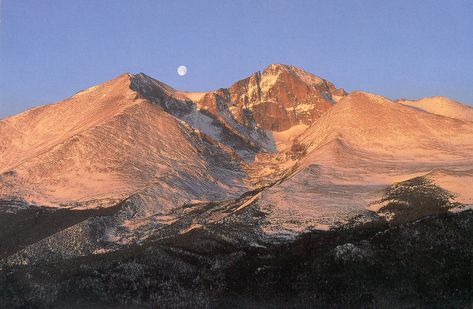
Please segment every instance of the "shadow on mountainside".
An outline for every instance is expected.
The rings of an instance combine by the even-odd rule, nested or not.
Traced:
[[[453,202],[455,195],[433,183],[425,177],[416,177],[406,181],[400,182],[392,185],[385,189],[384,195],[380,200],[374,203],[383,205],[378,212],[385,216],[391,223],[396,224],[410,222],[429,215],[445,214],[452,208],[463,206],[459,203]]]
[[[92,217],[105,216],[110,216],[118,211],[120,204],[114,207],[80,210],[58,209],[43,207],[28,206],[23,201],[0,200],[0,259],[8,256],[40,240]],[[20,206],[12,212],[6,205],[15,205]]]
[[[220,239],[216,239],[204,229],[163,241],[156,241],[110,253],[73,259],[58,263],[5,269],[0,274],[0,307],[43,307],[54,308],[87,306],[104,308],[183,307],[201,308],[208,307],[270,308],[359,307],[390,308],[437,307],[465,308],[470,304],[472,292],[473,212],[469,210],[459,213],[446,213],[426,217],[411,223],[391,225],[382,220],[365,224],[328,231],[313,231],[290,243],[263,247],[237,247]]]

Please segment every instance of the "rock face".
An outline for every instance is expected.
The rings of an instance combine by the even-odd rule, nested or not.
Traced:
[[[226,102],[230,110],[237,120],[250,127],[254,122],[264,129],[274,131],[284,131],[298,124],[310,125],[335,103],[347,93],[342,89],[337,89],[332,83],[294,66],[274,64],[267,67],[264,71],[255,73],[249,77],[237,82],[227,89],[223,89],[213,94]],[[201,99],[200,103],[204,105],[211,104],[212,98],[207,96]]]

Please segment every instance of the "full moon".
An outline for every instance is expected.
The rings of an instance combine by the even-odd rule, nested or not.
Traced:
[[[186,75],[187,71],[187,67],[183,65],[182,65],[178,67],[177,71],[180,76],[182,76]]]

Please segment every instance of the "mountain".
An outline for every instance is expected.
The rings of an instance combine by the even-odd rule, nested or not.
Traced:
[[[276,235],[296,235],[307,229],[316,228],[325,229],[358,216],[362,220],[369,220],[374,215],[370,211],[370,204],[378,199],[384,188],[396,182],[427,174],[436,169],[443,168],[459,176],[447,186],[459,199],[471,205],[472,191],[465,188],[459,183],[471,184],[470,175],[458,171],[469,170],[473,165],[473,127],[472,123],[427,113],[398,104],[380,96],[364,92],[353,92],[342,99],[296,139],[292,148],[293,154],[299,158],[296,169],[288,179],[263,192],[258,202],[263,209],[268,209],[268,229]]]
[[[468,121],[473,121],[473,108],[467,105],[458,102],[446,97],[438,96],[432,97],[424,98],[417,100],[409,100],[403,99],[397,100],[397,102],[404,105],[409,106],[423,110],[427,112],[461,120]]]
[[[299,124],[310,125],[337,101],[347,93],[342,89],[338,89],[330,82],[296,67],[287,65],[275,64],[269,66],[262,72],[257,72],[249,77],[237,82],[228,89],[224,89],[219,95],[226,94],[225,100],[235,118],[244,124],[251,125],[252,121],[256,122],[263,129],[280,132]],[[200,102],[206,103],[205,96]]]
[[[330,82],[294,66],[274,64],[225,88],[203,92],[188,92],[176,89],[144,74],[124,74],[104,83],[85,89],[62,101],[38,107],[0,121],[0,222],[4,227],[0,234],[0,268],[33,267],[112,255],[122,257],[151,247],[167,262],[175,255],[187,270],[187,259],[209,262],[213,257],[228,253],[219,263],[233,264],[241,250],[253,250],[292,243],[304,235],[331,231],[368,224],[389,226],[451,211],[459,212],[472,206],[473,124],[468,117],[471,108],[447,99],[429,98],[417,101],[393,101],[378,95],[360,91],[347,93]],[[215,268],[222,269],[227,266],[214,264]],[[421,201],[435,201],[426,206]]]
[[[190,112],[190,102],[178,100],[171,96],[173,89],[161,83],[149,84],[151,80],[141,75],[124,74],[106,83],[89,88],[64,101],[36,108],[1,121],[0,133],[4,138],[1,147],[2,155],[0,160],[1,190],[3,195],[22,198],[32,204],[55,206],[67,206],[85,204],[94,207],[102,203],[113,204],[139,190],[151,185],[162,186],[166,192],[159,207],[167,207],[168,203],[175,204],[181,201],[195,198],[195,194],[201,196],[227,196],[233,192],[241,191],[242,160],[232,150],[222,146],[199,131],[191,127],[165,110],[165,104],[173,104],[167,109],[176,114]],[[145,98],[152,94],[155,100],[167,98],[162,107]],[[141,92],[133,90],[138,88]]]
[[[101,201],[112,204],[153,183],[169,182],[169,189],[179,182],[173,177],[202,181],[202,188],[197,195],[188,199],[205,199],[209,196],[221,196],[234,191],[242,193],[245,185],[241,183],[247,176],[244,166],[254,161],[257,154],[275,152],[278,139],[265,130],[265,125],[279,128],[282,120],[286,128],[293,122],[291,127],[306,123],[310,117],[316,117],[319,109],[324,110],[333,105],[327,101],[335,90],[332,84],[300,69],[284,65],[271,65],[262,73],[258,72],[226,89],[198,94],[199,100],[192,101],[185,92],[179,91],[144,74],[124,74],[112,80],[79,92],[66,100],[32,109],[0,121],[0,132],[3,137],[0,147],[2,154],[0,159],[1,191],[2,195],[25,199],[30,203],[42,205],[93,204]],[[309,105],[313,109],[275,118],[274,123],[259,117],[259,106],[264,104],[300,107]],[[260,89],[257,104],[251,107],[243,104],[243,95],[254,95],[252,86]],[[182,192],[185,197],[191,190],[182,183]],[[215,168],[220,170],[202,175],[202,170],[210,170]],[[279,93],[295,95],[289,99],[289,95],[280,96]],[[315,101],[307,103],[310,98]]]

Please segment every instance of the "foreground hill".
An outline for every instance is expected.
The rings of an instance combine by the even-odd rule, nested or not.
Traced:
[[[21,307],[50,308],[75,307],[102,308],[151,308],[155,307],[194,308],[218,308],[227,307],[250,308],[347,308],[375,307],[380,308],[468,308],[471,300],[471,269],[473,234],[473,215],[471,210],[457,214],[447,214],[422,219],[412,223],[389,227],[383,222],[328,231],[315,231],[308,233],[291,243],[265,247],[237,247],[202,230],[167,241],[151,242],[117,251],[61,261],[52,265],[44,264],[31,267],[14,267],[0,273],[0,307],[8,308]]]

